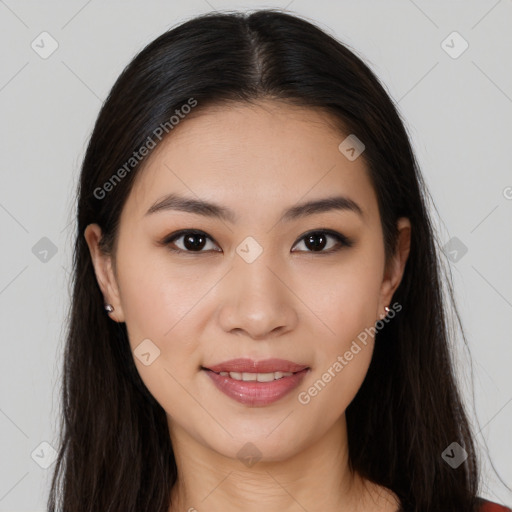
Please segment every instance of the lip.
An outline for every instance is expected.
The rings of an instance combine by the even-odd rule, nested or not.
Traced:
[[[212,366],[204,367],[217,373],[222,371],[231,372],[267,373],[280,371],[285,372],[291,372],[296,373],[307,368],[309,366],[282,359],[276,359],[276,358],[257,361],[247,358],[240,358],[227,361]]]
[[[288,394],[300,384],[305,376],[311,369],[307,366],[280,359],[269,359],[261,361],[254,361],[250,359],[235,359],[206,368],[201,368],[208,376],[219,390],[229,397],[242,404],[252,406],[266,406],[279,400]],[[269,382],[247,381],[240,381],[227,376],[218,375],[220,371],[227,372],[269,373],[278,371],[287,372],[293,372],[293,375],[285,377]]]

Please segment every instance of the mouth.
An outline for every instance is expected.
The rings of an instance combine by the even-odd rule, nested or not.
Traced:
[[[307,365],[297,363],[287,360],[275,358],[257,361],[247,358],[237,358],[217,364],[202,368],[218,373],[249,373],[253,374],[284,373],[296,373],[308,367]]]
[[[208,367],[201,366],[201,370],[205,372],[217,388],[227,396],[243,404],[251,406],[264,406],[276,402],[296,388],[310,370],[310,367],[289,361],[278,359],[270,359],[258,362],[248,359],[236,359]]]
[[[282,371],[263,373],[237,372],[230,372],[223,371],[219,372],[213,372],[220,376],[224,377],[228,377],[235,380],[239,381],[250,382],[269,382],[291,376],[299,372],[282,372]],[[213,371],[209,369],[202,368],[208,371]]]

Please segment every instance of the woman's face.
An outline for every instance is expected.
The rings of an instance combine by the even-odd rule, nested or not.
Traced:
[[[208,110],[182,121],[150,156],[145,168],[139,173],[122,212],[116,252],[116,276],[107,258],[95,249],[100,230],[93,224],[85,231],[105,300],[116,307],[110,318],[125,322],[138,371],[150,392],[166,411],[173,442],[193,441],[231,458],[241,457],[239,449],[253,450],[265,460],[280,460],[308,447],[344,420],[344,412],[364,380],[372,355],[374,339],[368,330],[382,317],[401,278],[408,250],[407,240],[392,266],[385,268],[383,239],[376,197],[362,158],[350,159],[338,147],[346,137],[329,124],[325,114],[265,100],[257,106],[241,105]],[[222,363],[241,358],[257,361],[277,358],[297,364],[296,368],[272,362],[255,376],[255,366],[229,367]],[[302,207],[306,202],[337,199],[324,208]],[[192,202],[214,202],[215,206],[191,207]],[[350,246],[336,238],[335,233],[349,240]],[[293,371],[287,377],[273,371]],[[232,374],[220,375],[221,371],[240,370]],[[164,203],[171,193],[178,199]],[[190,208],[178,206],[188,199]],[[399,227],[409,225],[404,218]],[[184,230],[172,240],[170,235]],[[208,370],[218,365],[216,374]]]

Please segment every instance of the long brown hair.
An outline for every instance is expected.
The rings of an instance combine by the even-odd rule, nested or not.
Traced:
[[[104,234],[101,244],[103,251],[114,253],[120,214],[136,175],[144,166],[144,162],[125,167],[133,154],[192,97],[197,103],[195,109],[227,101],[246,102],[271,97],[305,107],[320,108],[334,115],[346,133],[354,133],[366,146],[363,154],[378,200],[387,259],[394,251],[397,218],[408,217],[412,225],[411,249],[401,284],[393,297],[404,309],[377,334],[374,355],[364,383],[346,411],[351,467],[363,476],[396,492],[405,511],[430,512],[448,511],[469,512],[477,509],[478,472],[474,441],[454,376],[446,306],[452,304],[456,313],[451,284],[443,294],[443,279],[450,284],[449,275],[442,275],[443,267],[427,207],[428,194],[398,110],[371,70],[349,48],[304,19],[275,10],[262,10],[251,13],[214,13],[198,16],[161,35],[135,57],[118,78],[99,114],[83,162],[78,192],[77,227],[73,261],[73,292],[64,358],[61,439],[48,505],[48,511],[83,512],[168,512],[171,488],[178,477],[165,412],[148,391],[137,372],[124,324],[111,321],[103,309],[103,301],[83,234],[87,224],[98,223]],[[467,460],[454,470],[441,455],[455,441],[467,452]],[[104,186],[123,165],[126,172],[108,188]]]

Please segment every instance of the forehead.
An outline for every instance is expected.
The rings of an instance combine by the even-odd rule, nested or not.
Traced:
[[[171,192],[226,204],[243,216],[254,217],[254,213],[265,211],[272,215],[297,201],[342,194],[358,202],[369,215],[375,214],[376,200],[363,157],[350,162],[337,148],[348,134],[342,132],[335,118],[323,110],[294,106],[266,99],[255,104],[241,104],[219,105],[194,111],[183,119],[149,156],[138,174],[125,207],[127,214],[141,218],[154,202]]]

